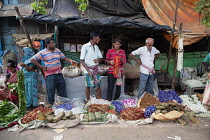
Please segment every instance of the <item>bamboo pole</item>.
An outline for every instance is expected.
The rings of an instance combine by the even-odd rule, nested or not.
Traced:
[[[177,65],[178,57],[178,49],[176,49],[176,52],[174,64],[174,68],[172,82],[171,89],[174,90],[175,90],[175,84],[176,80],[175,82],[176,78]],[[179,32],[179,38],[183,37],[182,36],[182,31],[183,23],[180,23]]]
[[[176,22],[178,10],[179,2],[179,0],[177,0],[175,14],[173,24],[172,32],[171,33],[171,37],[169,51],[168,57],[168,61],[166,69],[166,72],[168,72],[170,61],[171,52],[174,38],[174,33]]]
[[[34,48],[29,34],[25,26],[23,21],[24,19],[22,15],[21,15],[17,6],[14,7],[17,13],[19,21],[20,21],[20,25],[21,25],[26,35],[31,47],[34,52],[35,54],[36,52],[35,48]]]

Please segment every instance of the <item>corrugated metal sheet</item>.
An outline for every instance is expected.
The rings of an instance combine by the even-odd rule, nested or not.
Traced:
[[[22,48],[17,46],[14,41],[12,34],[25,34],[25,33],[19,23],[19,20],[14,17],[2,17],[4,18],[0,18],[1,23],[3,23],[0,26],[0,35],[2,40],[3,50],[5,50],[11,48],[15,52],[18,62],[22,61],[21,60],[22,54],[21,55],[22,49]],[[27,29],[29,34],[33,34],[48,33],[53,33],[54,31],[54,26],[52,25],[48,25],[46,30],[46,24],[41,24],[34,22],[29,21],[25,21],[26,30]]]
[[[26,4],[34,2],[34,0],[18,0],[18,4]],[[46,8],[53,8],[53,0],[49,0],[47,5]]]
[[[14,41],[13,40],[12,34],[16,33],[16,31],[12,26],[11,28],[9,24],[10,22],[10,18],[1,18],[2,25],[1,26],[1,34],[0,34],[1,36],[3,48],[3,50],[12,49],[16,55],[16,58],[20,58],[20,52],[18,48],[16,46]]]

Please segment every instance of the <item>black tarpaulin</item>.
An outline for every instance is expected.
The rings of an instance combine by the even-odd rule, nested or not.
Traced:
[[[150,20],[145,14],[142,9],[138,7],[129,0],[89,0],[89,6],[86,13],[83,17],[77,15],[74,9],[69,9],[74,6],[68,6],[67,4],[71,4],[66,1],[70,1],[75,5],[74,0],[62,0],[63,2],[67,2],[66,5],[64,3],[60,4],[58,3],[62,1],[56,0],[57,8],[56,5],[53,11],[54,14],[44,15],[35,13],[30,16],[26,17],[26,19],[34,21],[56,25],[65,28],[69,28],[73,30],[84,32],[88,32],[95,31],[106,33],[117,33],[131,35],[136,34],[142,36],[161,34],[167,30],[170,30],[170,27],[162,25],[159,25]],[[74,15],[76,16],[62,17],[63,10],[70,15]],[[62,10],[59,5],[65,5]]]

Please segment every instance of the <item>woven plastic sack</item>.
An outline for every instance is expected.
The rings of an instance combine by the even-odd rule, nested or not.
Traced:
[[[71,78],[76,77],[81,75],[81,71],[79,67],[73,66],[67,66],[62,69],[62,73],[64,77],[70,77]]]

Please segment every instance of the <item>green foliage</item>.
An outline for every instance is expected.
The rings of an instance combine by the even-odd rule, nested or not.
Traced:
[[[209,29],[210,27],[210,0],[200,0],[195,3],[196,6],[195,11],[198,12],[203,15],[202,20],[203,24],[207,26]]]
[[[48,4],[48,0],[34,0],[34,1],[31,5],[34,11],[35,11],[42,14],[46,14],[46,10],[45,5]]]
[[[89,4],[88,0],[75,0],[75,1],[78,5],[78,8],[83,14],[87,8],[87,7]]]
[[[18,83],[11,83],[13,84],[8,84],[8,88],[11,89],[12,93],[14,91],[17,91],[18,87]]]

